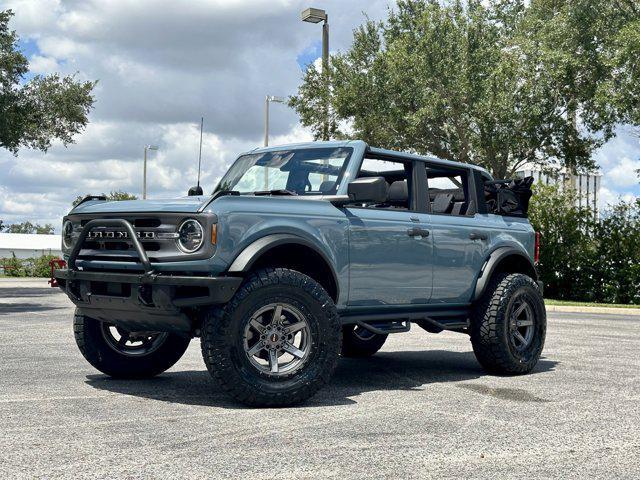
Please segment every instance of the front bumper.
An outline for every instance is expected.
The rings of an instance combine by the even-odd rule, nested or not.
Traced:
[[[232,298],[242,282],[241,277],[217,277],[165,275],[152,273],[131,274],[127,273],[112,273],[61,269],[55,271],[54,275],[60,287],[78,308],[80,313],[94,319],[109,322],[130,330],[168,331],[186,333],[193,333],[194,327],[193,314],[188,315],[187,311],[195,307],[226,303]]]

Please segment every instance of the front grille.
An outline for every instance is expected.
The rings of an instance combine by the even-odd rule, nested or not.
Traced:
[[[108,214],[98,215],[84,214],[70,215],[65,218],[73,223],[76,239],[84,226],[93,219],[123,219],[129,222],[134,228],[137,237],[151,262],[167,262],[210,258],[215,250],[215,246],[208,242],[195,254],[185,254],[179,249],[173,236],[181,223],[190,218],[197,218],[203,225],[205,232],[211,232],[211,226],[216,220],[216,216],[212,214],[166,213],[156,213],[154,214]],[[119,262],[130,264],[140,262],[132,241],[124,227],[94,227],[86,238],[78,255],[79,260]]]

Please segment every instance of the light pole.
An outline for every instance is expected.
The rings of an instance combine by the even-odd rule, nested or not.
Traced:
[[[147,151],[150,150],[155,150],[157,151],[159,147],[154,145],[145,145],[144,150],[144,155],[143,178],[143,199],[146,199],[147,189]]]
[[[323,21],[322,38],[322,74],[325,81],[325,86],[328,90],[329,86],[328,78],[329,72],[329,31],[328,16],[325,10],[313,8],[308,8],[301,13],[302,21],[316,24]],[[328,99],[328,91],[324,107],[325,111],[325,119],[323,129],[323,140],[329,140]]]
[[[265,113],[264,136],[264,147],[268,146],[269,140],[269,106],[270,102],[286,103],[286,99],[283,97],[266,95],[265,100]]]

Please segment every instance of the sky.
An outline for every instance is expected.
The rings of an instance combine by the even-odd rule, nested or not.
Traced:
[[[95,92],[96,102],[86,129],[68,148],[56,143],[46,154],[22,148],[17,157],[0,150],[0,218],[7,224],[25,221],[54,224],[58,232],[61,219],[77,196],[122,190],[141,196],[143,148],[147,144],[159,145],[159,150],[148,152],[148,196],[156,198],[184,195],[196,180],[200,117],[204,115],[205,129],[202,154],[202,182],[205,192],[210,191],[238,154],[262,145],[264,95],[288,96],[296,93],[305,66],[317,60],[321,53],[321,26],[300,22],[300,12],[310,5],[308,1],[266,0],[192,0],[188,2],[147,0],[0,0],[0,9],[11,8],[15,14],[11,26],[21,38],[20,47],[30,62],[30,75],[51,73],[76,74],[78,79],[99,80]],[[621,197],[640,196],[636,169],[640,168],[640,138],[621,128],[618,135],[595,154],[603,175],[600,207]],[[386,17],[389,0],[313,1],[313,7],[326,9],[329,15],[331,52],[344,51],[352,42],[352,31],[368,17],[375,20]],[[271,104],[271,145],[311,140],[310,132],[301,126],[294,111],[281,104]]]

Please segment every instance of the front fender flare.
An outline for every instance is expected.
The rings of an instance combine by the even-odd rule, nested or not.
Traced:
[[[328,266],[332,274],[336,287],[339,287],[338,278],[333,263],[327,255],[311,241],[299,236],[290,234],[270,234],[256,240],[242,250],[229,267],[228,273],[235,274],[245,273],[249,271],[257,260],[267,251],[277,246],[285,244],[293,244],[305,246],[321,256]]]
[[[476,301],[482,296],[486,289],[492,276],[502,260],[507,257],[515,255],[525,260],[530,267],[534,275],[534,280],[537,280],[537,274],[534,264],[529,256],[523,251],[514,247],[503,246],[496,249],[491,253],[485,262],[479,274],[476,284],[474,296],[473,300]]]

